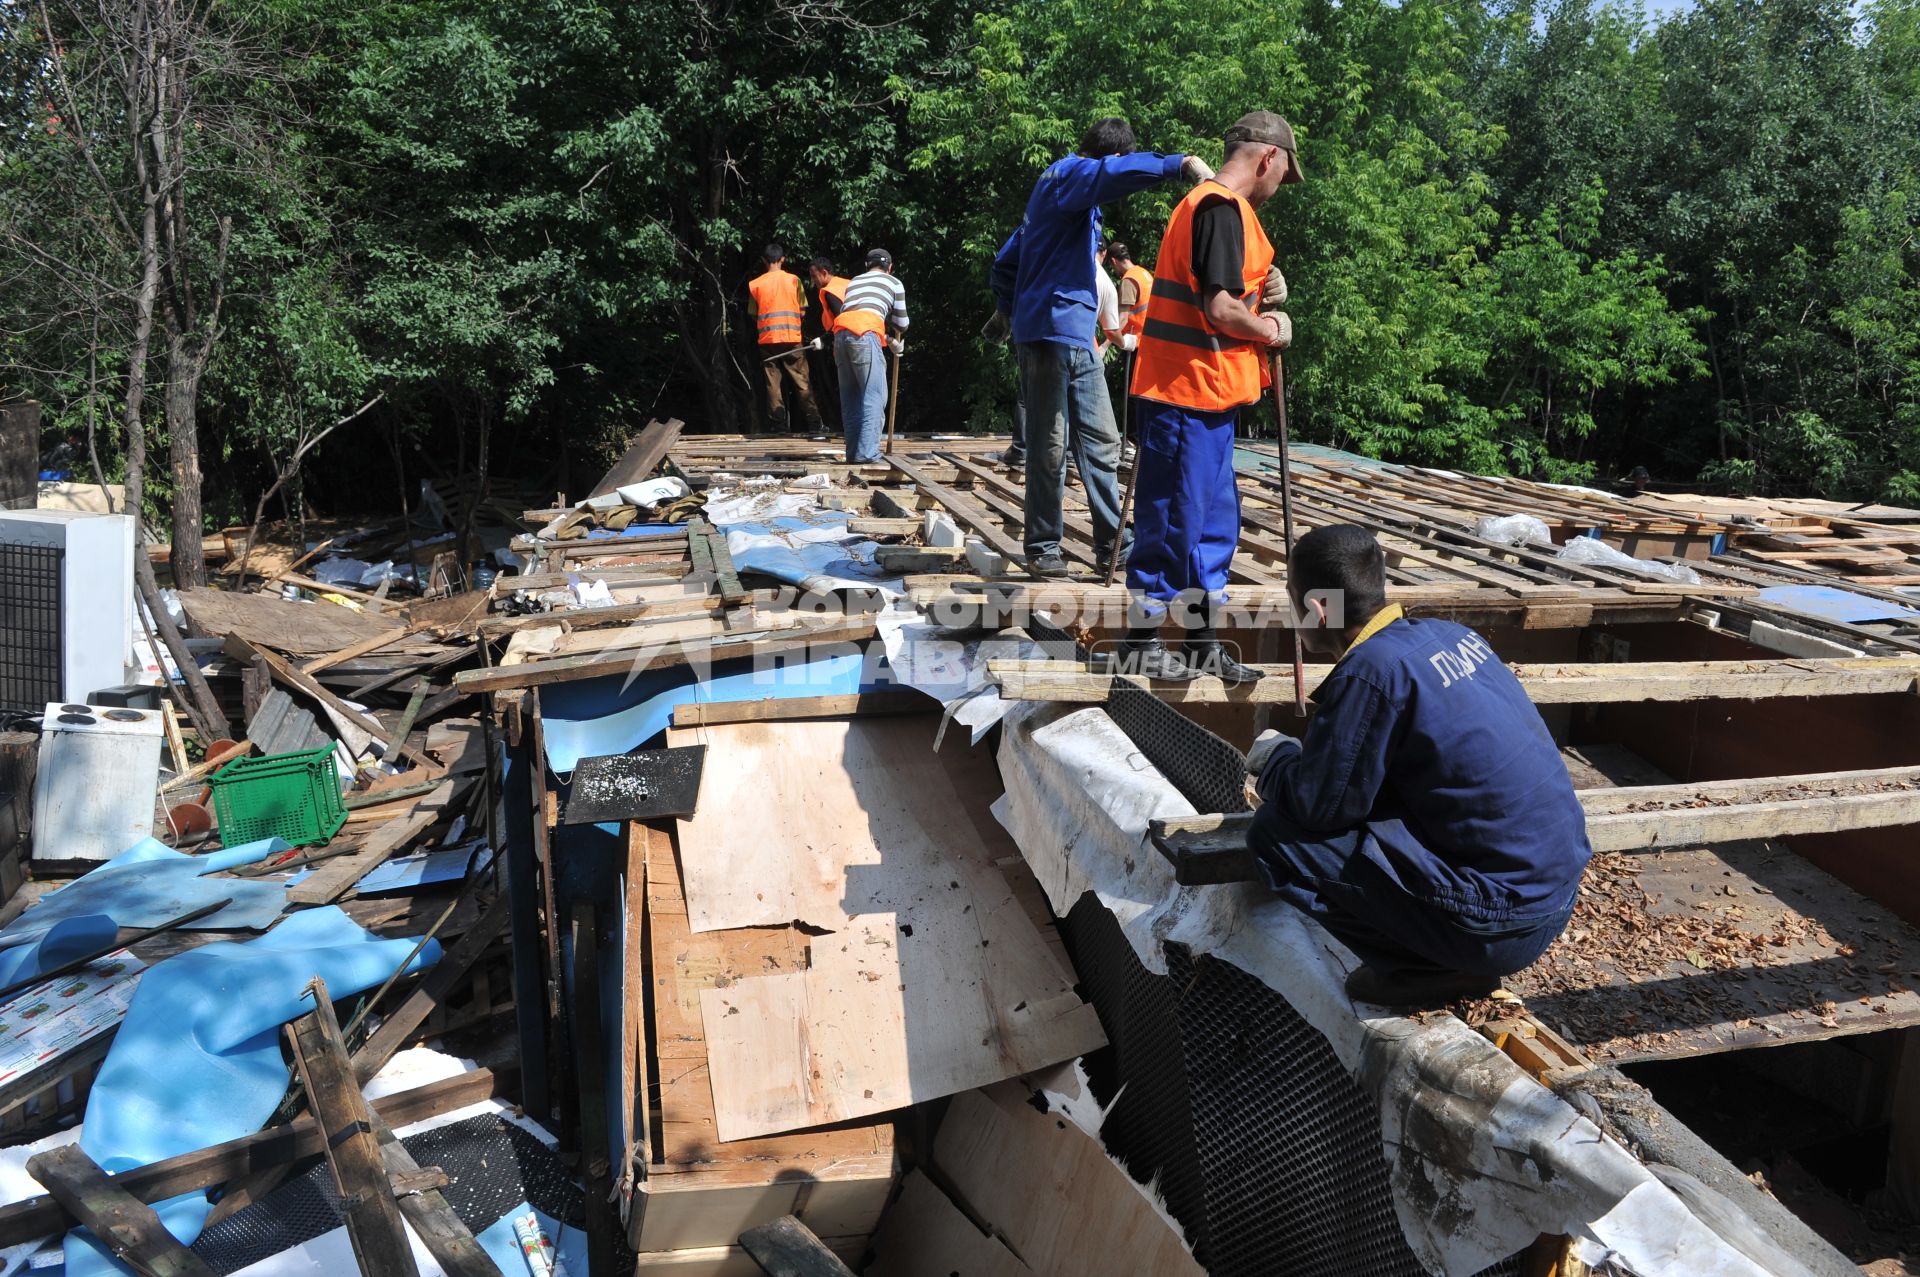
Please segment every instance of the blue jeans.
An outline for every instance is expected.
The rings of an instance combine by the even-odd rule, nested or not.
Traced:
[[[878,335],[871,333],[856,335],[836,332],[834,346],[836,367],[839,375],[845,455],[848,464],[879,460],[881,437],[885,422],[888,390],[885,347]]]
[[[1277,895],[1321,924],[1366,963],[1388,973],[1424,974],[1441,971],[1500,977],[1522,970],[1540,957],[1565,928],[1578,896],[1577,885],[1563,906],[1544,916],[1493,923],[1477,922],[1413,895],[1362,853],[1369,834],[1366,826],[1333,834],[1306,834],[1293,828],[1271,803],[1256,810],[1248,842]]]
[[[1120,532],[1120,500],[1117,479],[1120,440],[1102,368],[1089,348],[1044,341],[1016,344],[1025,406],[1026,482],[1023,518],[1025,551],[1029,558],[1057,552],[1063,531],[1063,506],[1066,481],[1066,451],[1070,440],[1093,523],[1095,550],[1106,552]]]

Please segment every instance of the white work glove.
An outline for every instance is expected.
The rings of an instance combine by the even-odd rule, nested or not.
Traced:
[[[1294,742],[1295,739],[1275,729],[1268,729],[1260,733],[1246,755],[1246,773],[1253,778],[1262,774],[1275,751],[1285,742]]]
[[[1276,310],[1285,305],[1289,298],[1289,291],[1286,279],[1277,266],[1269,266],[1260,296],[1261,310]]]
[[[819,351],[823,349],[823,339],[817,335],[816,337],[804,345],[802,349],[814,351]]]
[[[1138,343],[1138,335],[1133,333],[1126,333],[1122,335],[1119,344],[1124,351],[1132,352],[1137,349]]]
[[[1258,808],[1263,801],[1257,789],[1257,782],[1263,774],[1273,755],[1283,742],[1295,742],[1293,738],[1274,729],[1267,729],[1258,736],[1246,756],[1246,777],[1244,783],[1244,794],[1250,808]]]
[[[1205,161],[1194,155],[1189,155],[1184,158],[1180,171],[1181,176],[1191,184],[1196,184],[1215,178],[1214,170]]]
[[[1004,312],[996,310],[980,331],[981,337],[990,343],[998,345],[1006,345],[1011,337],[1010,317]]]
[[[896,357],[900,357],[904,356],[905,348],[904,339],[896,337],[889,340],[888,345],[890,349]]]
[[[1284,350],[1290,347],[1293,334],[1293,330],[1290,317],[1285,311],[1262,311],[1263,316],[1275,321],[1277,332],[1268,342],[1268,348],[1275,350]]]

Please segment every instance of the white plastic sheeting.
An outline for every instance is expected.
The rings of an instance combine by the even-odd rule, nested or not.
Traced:
[[[1173,941],[1231,963],[1265,982],[1325,1036],[1341,1063],[1379,1103],[1383,1142],[1398,1218],[1409,1245],[1424,1265],[1444,1277],[1467,1277],[1548,1234],[1574,1236],[1587,1262],[1646,1277],[1761,1277],[1768,1272],[1713,1232],[1631,1155],[1455,1017],[1364,1016],[1344,994],[1343,979],[1356,962],[1350,952],[1307,918],[1251,884],[1184,889],[1173,882],[1171,867],[1147,839],[1148,820],[1195,813],[1102,710],[1027,704],[1005,716],[999,766],[1008,789],[993,810],[1021,848],[1057,913],[1065,913],[1090,889],[1115,916],[1143,964],[1164,974],[1163,943]]]
[[[956,635],[924,617],[919,611],[888,609],[875,619],[893,680],[941,701],[950,719],[967,727],[975,744],[1004,716],[1010,707],[987,677],[987,661],[1041,659],[1045,653],[1023,630],[1009,629],[989,635]]]
[[[811,494],[751,485],[710,495],[704,516],[726,536],[729,553],[738,571],[756,571],[807,590],[822,593],[845,589],[879,590],[890,595],[904,593],[900,577],[881,569],[874,560],[875,541],[851,533],[849,512],[822,508]]]

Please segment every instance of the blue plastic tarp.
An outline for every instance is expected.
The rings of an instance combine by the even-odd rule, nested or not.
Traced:
[[[65,886],[46,894],[0,935],[0,950],[38,939],[63,920],[89,914],[107,915],[121,928],[155,927],[203,906],[230,899],[228,906],[186,925],[192,929],[265,930],[286,907],[286,894],[282,883],[206,878],[202,875],[253,863],[290,847],[283,839],[271,838],[198,856],[186,855],[149,838]]]
[[[313,1008],[304,992],[315,977],[325,981],[329,996],[340,999],[382,983],[407,961],[417,941],[375,937],[334,906],[295,913],[266,935],[244,943],[216,942],[172,957],[146,971],[89,1096],[80,1145],[105,1170],[116,1173],[243,1136],[267,1123],[286,1088],[288,1075],[280,1044],[280,1027]],[[67,1277],[101,1277],[128,1272],[84,1229],[68,1233],[65,1246]],[[198,1236],[212,1207],[204,1192],[192,1192],[154,1205],[171,1234],[186,1244]],[[440,945],[430,940],[408,967],[419,970],[440,960]]]
[[[1830,621],[1855,624],[1874,621],[1912,619],[1920,618],[1920,610],[1836,587],[1817,585],[1764,587],[1755,597],[1759,601]]]
[[[548,766],[558,775],[567,777],[582,758],[626,753],[641,747],[667,728],[676,705],[849,694],[891,685],[884,680],[884,658],[877,644],[869,652],[850,652],[808,661],[776,661],[764,669],[752,658],[721,663],[704,681],[693,666],[678,666],[646,671],[628,683],[619,676],[548,685],[540,689],[542,723]]]

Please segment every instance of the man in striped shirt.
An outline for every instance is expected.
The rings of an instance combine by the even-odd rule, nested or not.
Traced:
[[[867,270],[850,281],[834,325],[835,362],[839,374],[846,462],[855,464],[877,461],[887,409],[888,385],[884,354],[889,345],[897,358],[904,348],[900,335],[909,325],[903,284],[893,275],[893,261],[887,249],[874,248],[865,256]]]

